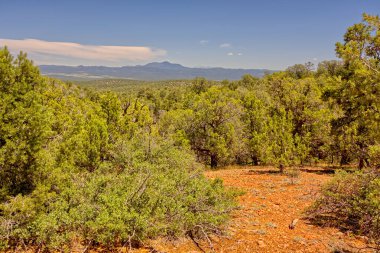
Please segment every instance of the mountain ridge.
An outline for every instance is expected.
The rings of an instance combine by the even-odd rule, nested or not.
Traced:
[[[160,80],[187,79],[192,79],[196,77],[204,77],[211,80],[222,80],[226,79],[231,80],[239,80],[243,75],[248,74],[258,77],[262,77],[267,73],[272,73],[277,71],[275,70],[261,69],[247,69],[237,68],[239,69],[216,67],[205,68],[197,67],[186,67],[180,64],[165,61],[161,62],[153,62],[142,65],[114,67],[100,66],[85,66],[81,65],[77,66],[53,65],[40,65],[41,74],[66,80],[87,80],[107,78],[115,78],[154,81]]]

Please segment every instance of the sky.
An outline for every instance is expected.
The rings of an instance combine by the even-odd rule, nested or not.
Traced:
[[[281,70],[298,63],[312,62],[316,64],[320,61],[335,59],[335,43],[342,40],[346,28],[361,21],[363,12],[375,15],[380,14],[380,0],[232,0],[228,1],[220,0],[163,0],[109,1],[87,0],[48,0],[0,0],[0,47],[7,45],[12,54],[17,54],[20,50],[25,51],[36,64],[121,66],[142,64],[159,61],[168,61],[191,67],[261,68],[266,69]]]

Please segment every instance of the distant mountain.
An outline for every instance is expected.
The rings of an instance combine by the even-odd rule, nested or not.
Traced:
[[[115,78],[139,80],[163,80],[186,79],[192,79],[196,77],[204,77],[211,80],[225,80],[223,79],[235,80],[240,79],[243,75],[248,74],[258,77],[262,77],[266,73],[273,73],[273,70],[259,69],[240,69],[218,68],[197,68],[185,67],[179,64],[176,64],[165,61],[166,62],[155,62],[144,65],[116,67],[92,66],[70,66],[48,65],[39,65],[42,74],[66,80],[86,80],[108,78]]]

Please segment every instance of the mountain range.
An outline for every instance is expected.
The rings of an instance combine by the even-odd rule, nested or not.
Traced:
[[[222,80],[226,79],[231,80],[239,80],[243,75],[248,74],[258,77],[262,77],[267,73],[273,73],[273,70],[261,69],[235,69],[215,67],[213,68],[197,68],[187,67],[165,61],[166,62],[154,62],[143,65],[115,67],[95,66],[72,66],[50,65],[39,65],[42,74],[53,77],[66,80],[87,80],[109,78],[141,80],[164,80],[187,79],[192,79],[196,77],[203,77],[210,80]]]

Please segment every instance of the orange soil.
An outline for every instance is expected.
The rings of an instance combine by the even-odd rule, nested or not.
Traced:
[[[361,248],[365,248],[365,238],[356,237],[350,234],[343,233],[333,228],[323,228],[309,224],[306,220],[302,219],[304,209],[311,205],[318,195],[323,184],[330,180],[332,176],[313,173],[302,172],[296,184],[291,185],[286,175],[265,172],[270,168],[244,167],[230,167],[223,170],[205,172],[206,176],[210,178],[222,178],[226,187],[236,187],[244,190],[245,194],[239,197],[240,209],[233,212],[226,236],[218,237],[214,236],[210,237],[215,251],[211,249],[206,241],[200,243],[201,248],[197,247],[191,240],[185,239],[173,242],[166,241],[162,239],[147,242],[153,248],[136,250],[132,252],[186,252],[190,253],[201,252],[218,252],[222,253],[237,252],[331,252],[335,248],[343,246],[347,248],[354,247],[356,252]],[[293,219],[300,219],[293,231],[288,228]],[[366,249],[359,252],[372,252]]]

